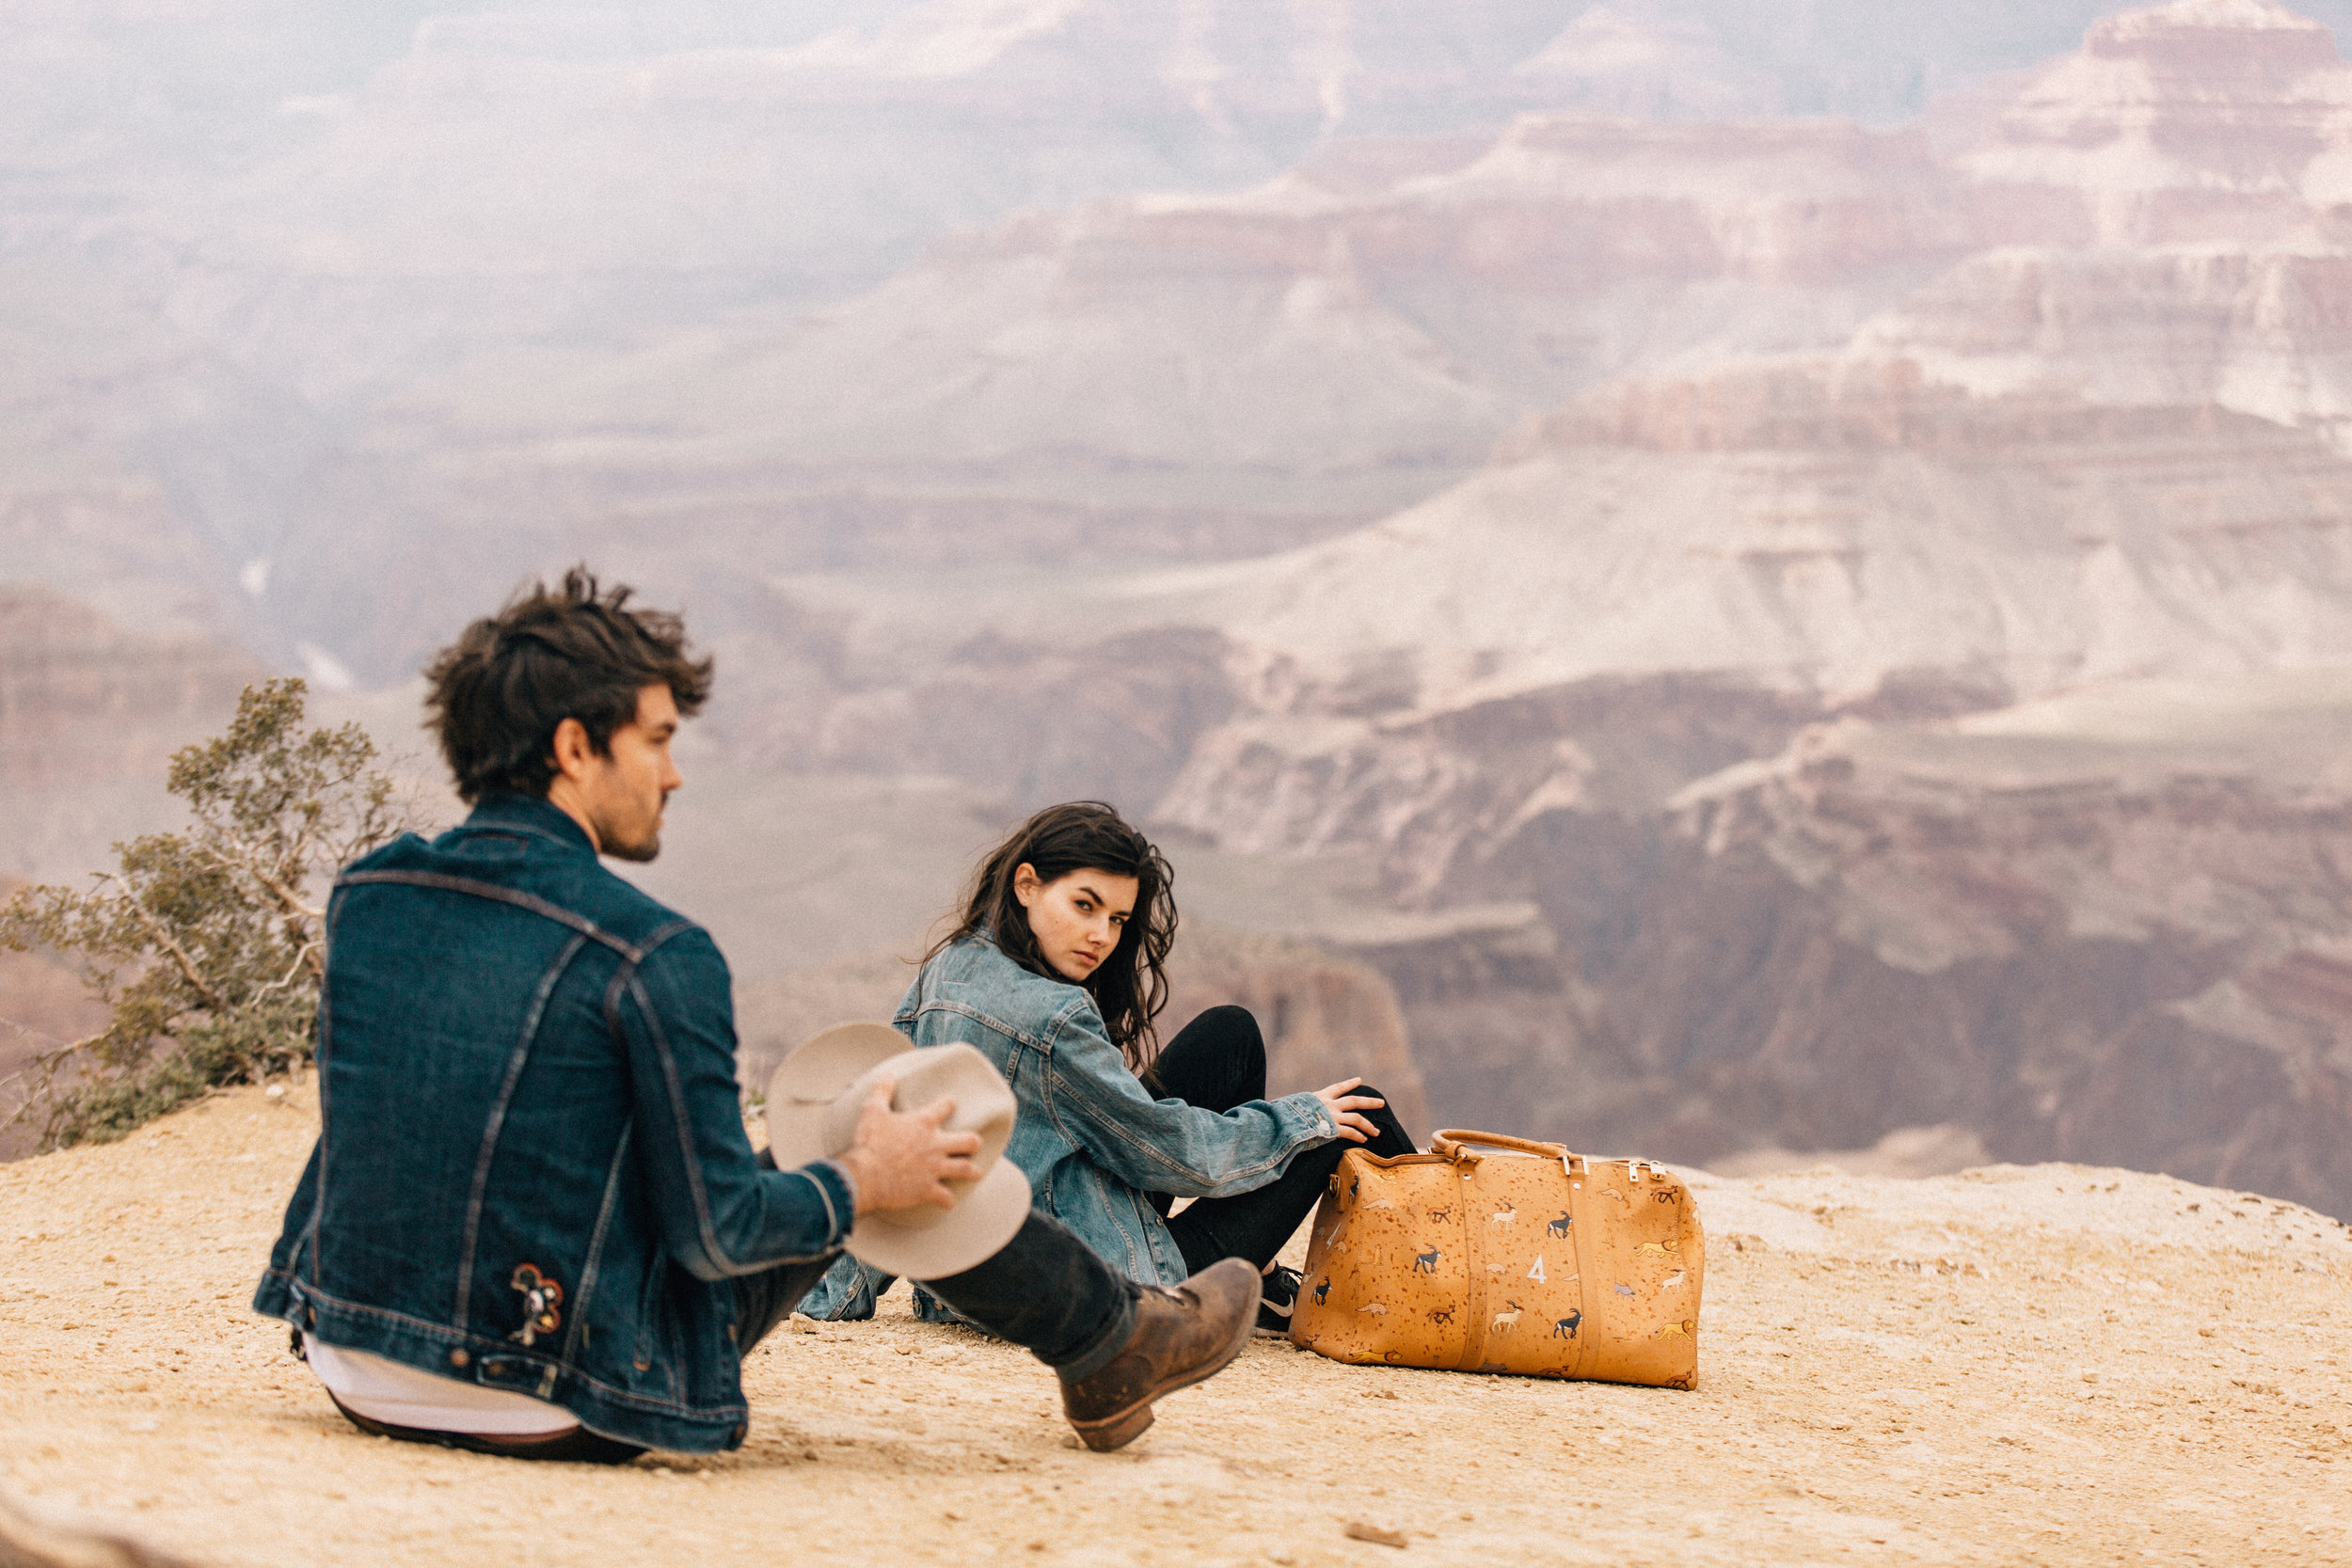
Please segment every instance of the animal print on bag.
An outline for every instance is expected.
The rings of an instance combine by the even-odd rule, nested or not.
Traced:
[[[1696,1377],[1696,1331],[1705,1247],[1693,1199],[1680,1181],[1646,1162],[1582,1161],[1553,1146],[1441,1132],[1437,1153],[1385,1159],[1349,1150],[1317,1211],[1292,1338],[1300,1346],[1341,1360],[1692,1387]]]

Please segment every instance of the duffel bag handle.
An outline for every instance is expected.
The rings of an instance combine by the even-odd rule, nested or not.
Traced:
[[[1475,1161],[1481,1157],[1469,1146],[1481,1146],[1512,1150],[1560,1161],[1565,1170],[1575,1175],[1575,1165],[1585,1163],[1582,1156],[1575,1155],[1563,1144],[1543,1142],[1471,1130],[1441,1129],[1433,1133],[1432,1150],[1453,1161]]]

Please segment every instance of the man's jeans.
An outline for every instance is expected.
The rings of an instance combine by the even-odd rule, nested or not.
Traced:
[[[1133,1333],[1136,1287],[1110,1269],[1075,1233],[1049,1215],[1032,1210],[1009,1243],[968,1272],[927,1281],[924,1287],[977,1327],[1029,1349],[1065,1380],[1076,1381],[1106,1365]],[[831,1266],[830,1258],[739,1277],[736,1282],[739,1341],[745,1352],[780,1323]]]

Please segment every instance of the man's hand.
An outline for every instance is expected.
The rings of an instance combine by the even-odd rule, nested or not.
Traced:
[[[956,1201],[946,1181],[977,1180],[979,1174],[970,1158],[982,1144],[978,1132],[946,1133],[940,1128],[955,1108],[953,1100],[944,1098],[914,1113],[898,1113],[890,1107],[896,1081],[886,1076],[877,1081],[864,1102],[851,1147],[836,1159],[849,1172],[855,1187],[856,1213],[908,1209],[926,1202],[946,1210]]]
[[[1340,1137],[1355,1143],[1364,1143],[1380,1131],[1359,1112],[1384,1106],[1386,1101],[1374,1097],[1350,1094],[1363,1080],[1358,1076],[1330,1085],[1314,1093],[1331,1113]]]

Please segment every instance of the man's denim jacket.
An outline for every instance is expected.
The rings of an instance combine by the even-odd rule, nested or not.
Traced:
[[[755,1161],[740,1116],[728,969],[708,935],[602,867],[584,832],[557,807],[512,795],[487,798],[462,826],[429,843],[408,834],[355,863],[339,880],[327,912],[328,957],[318,1027],[323,1127],[253,1305],[333,1344],[363,1350],[453,1379],[526,1393],[568,1408],[588,1429],[625,1441],[691,1452],[739,1445],[745,1428],[733,1277],[838,1251],[851,1224],[854,1192],[831,1163],[781,1173]],[[526,1323],[525,1291],[533,1279],[561,1288],[537,1323]]]
[[[1112,1043],[1089,991],[1022,968],[984,936],[956,943],[928,963],[899,1004],[893,1022],[920,1047],[969,1042],[990,1056],[1015,1090],[1020,1115],[1006,1153],[1030,1179],[1034,1205],[1063,1221],[1120,1272],[1145,1284],[1175,1284],[1186,1277],[1185,1262],[1147,1193],[1210,1198],[1246,1193],[1277,1180],[1295,1154],[1337,1136],[1327,1108],[1311,1092],[1246,1103],[1221,1115],[1150,1095]],[[814,1317],[866,1316],[874,1292],[888,1281],[847,1258],[835,1265],[801,1308]]]

